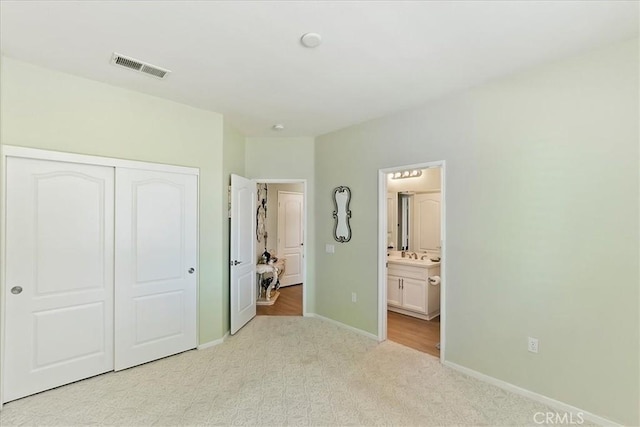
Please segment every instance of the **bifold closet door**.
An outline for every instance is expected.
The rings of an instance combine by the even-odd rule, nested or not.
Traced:
[[[114,168],[108,167],[12,157],[8,157],[6,172],[6,238],[5,327],[4,396],[5,402],[105,372],[113,369],[113,314]]]
[[[123,369],[194,348],[197,344],[196,329],[197,244],[197,176],[184,174],[121,168],[116,168],[116,195],[115,218],[116,229],[115,250],[115,370]]]

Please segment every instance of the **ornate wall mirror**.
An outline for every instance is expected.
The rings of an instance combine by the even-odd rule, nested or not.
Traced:
[[[349,187],[341,186],[334,189],[333,196],[334,208],[333,217],[335,221],[334,230],[334,239],[337,241],[342,243],[347,242],[351,239],[351,231],[349,221],[351,217],[351,212],[349,208],[349,205],[351,197],[351,192]]]

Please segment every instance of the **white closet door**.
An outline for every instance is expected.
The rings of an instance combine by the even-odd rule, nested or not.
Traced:
[[[6,250],[5,322],[4,402],[102,373],[113,369],[113,191],[114,168],[108,167],[9,157],[7,161]]]
[[[119,370],[194,348],[197,344],[196,329],[197,243],[197,176],[184,174],[116,168],[116,211],[115,274],[116,280],[115,303],[115,369]]]

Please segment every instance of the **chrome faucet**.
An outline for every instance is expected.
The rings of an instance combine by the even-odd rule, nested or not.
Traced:
[[[418,256],[416,252],[401,251],[401,257],[403,258],[407,257],[410,259],[414,259],[418,260]]]

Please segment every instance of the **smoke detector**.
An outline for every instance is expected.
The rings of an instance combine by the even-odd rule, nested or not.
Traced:
[[[302,46],[309,48],[314,48],[320,45],[322,40],[321,35],[317,33],[306,33],[301,36],[300,42],[301,41]]]
[[[171,71],[136,59],[113,52],[111,64],[150,75],[159,79],[165,79]]]

